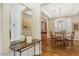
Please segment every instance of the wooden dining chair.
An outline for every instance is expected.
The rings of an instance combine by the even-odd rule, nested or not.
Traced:
[[[66,39],[71,45],[72,48],[74,45],[74,40],[75,32],[73,32],[72,31],[71,36],[66,36],[67,38]]]
[[[64,45],[65,40],[64,42],[65,38],[64,40],[65,35],[64,34],[66,33],[62,32],[57,32],[55,33],[56,37],[55,35],[56,38],[55,43],[58,47],[62,47],[63,49]]]
[[[50,38],[53,39],[55,38],[55,36],[53,32],[51,30],[50,33]]]
[[[50,37],[51,41],[50,39],[51,43],[51,46],[54,47],[55,45],[55,36],[53,32],[54,31],[50,31]]]

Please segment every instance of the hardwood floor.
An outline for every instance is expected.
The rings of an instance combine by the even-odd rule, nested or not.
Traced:
[[[46,51],[43,51],[41,55],[44,56],[79,56],[79,41],[77,40],[74,41],[74,47],[73,45],[72,49],[70,45],[64,48],[53,47],[51,44],[51,40],[49,39],[47,39],[47,45],[43,47],[44,49],[45,47]]]

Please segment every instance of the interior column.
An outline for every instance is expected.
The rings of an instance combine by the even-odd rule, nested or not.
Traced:
[[[32,36],[33,34],[33,39],[41,39],[41,24],[40,15],[41,17],[40,12],[41,12],[40,8],[40,4],[35,4],[34,8],[33,9],[33,26],[32,24],[33,31]]]
[[[32,24],[33,22],[32,29],[32,35],[33,39],[37,39],[40,40],[41,38],[41,19],[40,18],[41,14],[40,16],[41,11],[40,8],[40,4],[34,4],[33,13],[33,17]],[[35,48],[35,55],[38,55],[39,53],[39,45],[36,45]]]

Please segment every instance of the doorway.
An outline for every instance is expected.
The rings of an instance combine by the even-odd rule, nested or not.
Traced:
[[[42,46],[42,52],[45,52],[46,51],[47,41],[47,25],[46,21],[41,21],[41,34]]]

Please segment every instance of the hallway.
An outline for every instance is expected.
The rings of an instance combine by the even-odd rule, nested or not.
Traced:
[[[58,4],[60,3],[54,3],[56,4],[53,3],[49,4],[51,3],[46,4],[48,3],[36,3],[38,4],[34,3],[35,4],[29,3],[30,4],[24,3],[12,3],[14,4],[6,3],[4,3],[0,4],[0,20],[1,18],[0,23],[0,55],[6,55],[10,53],[10,47],[11,43],[9,42],[18,41],[23,41],[27,43],[25,44],[30,43],[32,43],[32,40],[39,39],[37,40],[42,40],[42,46],[44,47],[40,47],[44,49],[40,50],[42,49],[39,50],[44,52],[42,52],[42,55],[40,51],[41,56],[68,56],[77,55],[75,56],[79,55],[79,45],[78,47],[79,43],[79,4],[71,3],[72,4],[68,3],[66,4],[62,3]],[[71,32],[75,32],[74,39],[73,37],[74,41],[74,47],[72,47],[72,50],[70,46],[66,46],[66,48],[62,48],[54,47],[50,44],[54,42],[51,42],[51,39],[47,39],[47,38],[51,38],[50,32],[54,33],[58,32],[62,32],[62,31],[66,32],[66,34],[70,36],[71,34]],[[32,51],[31,54],[26,53],[26,54],[24,53],[25,56],[29,55],[33,55],[33,48],[30,50],[28,51]],[[36,52],[36,55],[38,55],[39,47],[41,46],[37,47],[36,45],[36,49],[37,48],[35,52]],[[60,33],[59,37],[61,35]],[[42,50],[45,49],[44,51]],[[63,36],[64,38],[64,35]]]

